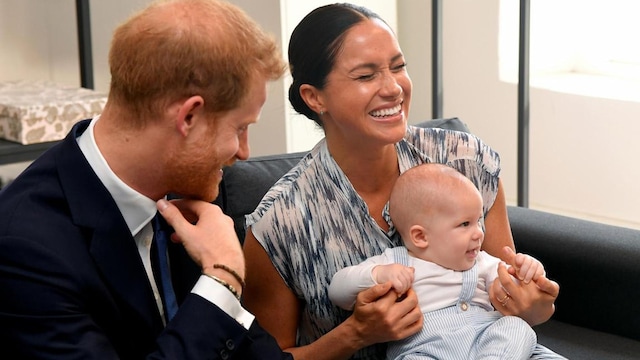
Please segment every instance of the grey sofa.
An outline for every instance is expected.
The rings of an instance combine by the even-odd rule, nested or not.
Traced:
[[[640,359],[640,263],[640,231],[591,222],[519,207],[509,206],[508,213],[517,250],[534,256],[542,261],[549,277],[561,285],[560,295],[556,302],[556,312],[550,321],[535,327],[539,342],[570,359]],[[239,239],[244,240],[244,215],[251,213],[271,185],[298,162],[304,153],[294,153],[259,157],[241,161],[226,169],[220,187],[220,196],[215,201],[234,221]],[[420,126],[432,126],[467,131],[466,126],[457,119],[424,121]]]

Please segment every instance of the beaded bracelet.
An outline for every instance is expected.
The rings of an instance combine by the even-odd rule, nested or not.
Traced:
[[[236,298],[239,302],[241,298],[239,293],[238,292],[232,285],[225,281],[215,276],[203,273],[206,276],[217,282],[228,289]]]
[[[234,270],[226,265],[222,264],[214,264],[211,266],[215,269],[220,269],[225,271],[233,276],[240,284],[242,289],[244,289],[245,285],[245,281],[244,280],[239,274],[239,273]]]

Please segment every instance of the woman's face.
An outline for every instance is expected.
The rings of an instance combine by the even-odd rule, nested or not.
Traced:
[[[342,48],[336,57],[334,67],[328,76],[326,86],[318,94],[325,113],[322,118],[327,138],[330,142],[332,137],[342,143],[357,144],[358,140],[368,144],[372,143],[389,144],[399,141],[405,134],[412,84],[407,72],[405,60],[395,36],[385,23],[375,19],[363,21],[350,29],[345,36]]]

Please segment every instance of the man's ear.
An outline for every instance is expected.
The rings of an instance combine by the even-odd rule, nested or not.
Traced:
[[[317,113],[320,113],[326,110],[323,103],[322,97],[317,88],[311,85],[307,84],[302,84],[299,89],[301,97],[305,102],[310,109]]]
[[[423,226],[419,225],[413,225],[410,229],[410,240],[416,248],[425,249],[429,246],[428,240],[429,242],[427,231]]]
[[[199,115],[201,115],[204,109],[204,100],[200,95],[196,95],[188,98],[184,101],[182,103],[179,107],[176,120],[176,127],[179,132],[184,136],[188,135],[188,134],[195,125]]]

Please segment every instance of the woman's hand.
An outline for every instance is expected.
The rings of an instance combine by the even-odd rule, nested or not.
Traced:
[[[494,282],[490,290],[490,298],[492,303],[497,310],[504,315],[512,315],[519,316],[533,326],[547,321],[553,314],[555,310],[554,303],[559,293],[559,285],[543,276],[541,276],[532,282],[528,283],[516,281],[511,275],[504,264],[498,264],[498,277]],[[503,258],[512,268],[516,266],[515,262],[516,254],[510,249],[504,249],[505,254]]]
[[[387,282],[372,287],[359,293],[356,302],[352,316],[347,320],[352,322],[356,333],[363,343],[360,348],[374,344],[402,339],[414,334],[422,328],[423,322],[423,317],[419,307],[416,292],[412,289],[408,290],[405,297],[398,301],[397,293],[393,291],[391,282]]]

